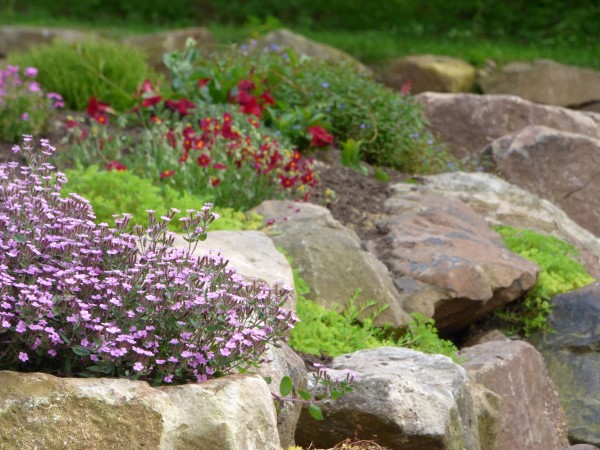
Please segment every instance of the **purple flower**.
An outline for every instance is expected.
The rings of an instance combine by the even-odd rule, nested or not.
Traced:
[[[28,85],[28,90],[33,93],[36,93],[41,92],[41,88],[39,83],[35,82],[30,82]]]
[[[28,121],[30,117],[28,113],[27,112],[23,112],[21,115],[21,120],[26,121]]]
[[[38,74],[38,72],[37,68],[33,67],[27,67],[24,71],[24,75],[27,77],[31,78],[35,78]]]
[[[28,354],[24,352],[20,352],[18,356],[18,359],[23,362],[25,362],[29,360]]]
[[[144,368],[143,364],[140,362],[136,362],[133,367],[133,370],[137,372],[140,372],[145,369]]]

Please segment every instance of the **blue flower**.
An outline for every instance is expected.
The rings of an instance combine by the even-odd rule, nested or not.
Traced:
[[[330,84],[327,82],[325,81],[321,83],[321,86],[326,89],[330,87]]]

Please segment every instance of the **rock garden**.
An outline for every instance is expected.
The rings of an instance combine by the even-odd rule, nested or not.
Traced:
[[[600,184],[597,173],[600,151],[600,72],[544,59],[476,66],[461,58],[417,54],[390,60],[387,66],[367,65],[346,52],[281,27],[234,45],[222,45],[208,29],[200,27],[116,37],[94,30],[0,24],[0,156],[0,449],[299,449],[579,450],[600,448],[600,358],[597,331],[600,320]]]

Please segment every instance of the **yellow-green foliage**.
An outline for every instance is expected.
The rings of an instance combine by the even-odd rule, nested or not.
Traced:
[[[497,312],[497,316],[507,324],[507,331],[514,333],[522,333],[526,336],[536,329],[548,329],[547,317],[551,310],[550,300],[553,296],[582,287],[594,281],[581,264],[576,260],[579,255],[576,248],[555,237],[540,234],[531,230],[523,230],[505,226],[495,228],[501,235],[505,244],[512,252],[516,253],[529,260],[536,262],[540,267],[540,274],[535,285],[522,300],[508,306],[505,310]]]
[[[198,210],[204,205],[204,200],[189,194],[182,194],[166,185],[159,187],[152,184],[150,180],[142,178],[128,171],[107,171],[101,170],[96,166],[91,166],[85,169],[72,169],[65,172],[69,181],[63,188],[63,196],[73,191],[90,201],[96,215],[98,223],[105,222],[114,226],[113,215],[125,212],[133,215],[131,224],[147,225],[148,215],[145,210],[155,210],[159,216],[164,214],[171,208],[178,208],[183,214],[188,209],[194,209]],[[241,212],[228,208],[213,208],[221,217],[211,224],[210,230],[236,230],[259,229],[263,218],[258,214]],[[169,223],[169,228],[174,231],[182,231],[181,222],[174,220]]]

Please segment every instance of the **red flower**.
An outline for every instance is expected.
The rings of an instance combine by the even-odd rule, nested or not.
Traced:
[[[152,97],[145,98],[142,102],[142,107],[146,108],[151,107],[156,105],[162,101],[162,96],[150,96]]]
[[[253,117],[248,117],[247,120],[253,127],[258,128],[260,125],[258,121]]]
[[[127,170],[126,166],[124,165],[120,162],[115,160],[108,163],[107,162],[106,169],[109,171],[115,170],[118,171],[123,171]]]
[[[212,186],[214,187],[218,186],[221,182],[220,178],[212,177],[210,181]]]
[[[140,87],[139,95],[150,92],[154,92],[154,90],[152,82],[150,80],[146,79],[142,84],[141,89]]]
[[[256,98],[250,94],[244,91],[240,90],[238,93],[237,100],[241,107],[241,112],[245,114],[254,115],[258,117],[262,114],[262,107],[258,103]]]
[[[198,88],[200,89],[205,86],[209,84],[211,80],[210,78],[203,78],[198,80]]]
[[[201,139],[199,139],[195,141],[195,143],[194,147],[198,150],[200,150],[205,147],[205,142]]]
[[[221,163],[215,163],[214,165],[213,163],[213,168],[217,170],[222,170],[227,169],[227,166]]]
[[[67,130],[78,126],[79,124],[79,122],[71,118],[67,118],[66,123]]]
[[[197,160],[197,164],[201,167],[207,167],[210,165],[211,159],[209,156],[203,153],[203,154],[198,157]]]
[[[329,145],[333,142],[333,136],[327,133],[327,132],[323,127],[319,126],[313,126],[308,129],[308,134],[312,136],[311,145],[315,147],[323,147]]]
[[[93,118],[96,118],[96,116],[106,112],[109,110],[109,105],[105,103],[98,101],[94,95],[89,100],[86,109],[88,115]]]
[[[238,89],[241,91],[249,92],[255,89],[255,85],[253,81],[249,80],[241,80],[238,84]]]
[[[266,103],[271,105],[275,105],[275,101],[273,97],[271,96],[269,92],[266,91],[260,96],[263,100],[263,104]]]
[[[174,133],[172,129],[169,129],[168,133],[167,131],[167,141],[171,147],[175,148],[177,144],[177,141],[175,137]]]
[[[175,173],[175,171],[171,169],[167,170],[166,170],[160,173],[160,178],[161,180],[173,176]]]
[[[281,185],[286,189],[291,188],[295,185],[297,181],[297,177],[287,177],[283,175],[280,175],[280,177]]]
[[[400,89],[400,93],[403,95],[409,95],[412,87],[411,81],[409,80],[405,80],[402,85]]]
[[[101,125],[105,126],[108,122],[107,116],[103,114],[97,114],[92,118],[95,120]]]
[[[316,179],[313,172],[311,171],[307,171],[301,178],[301,182],[306,185],[313,186],[316,184]]]
[[[184,116],[189,114],[189,109],[193,109],[197,106],[193,102],[184,98],[182,98],[177,101],[171,100],[167,100],[165,103],[167,107],[174,112],[178,112],[180,116]]]

